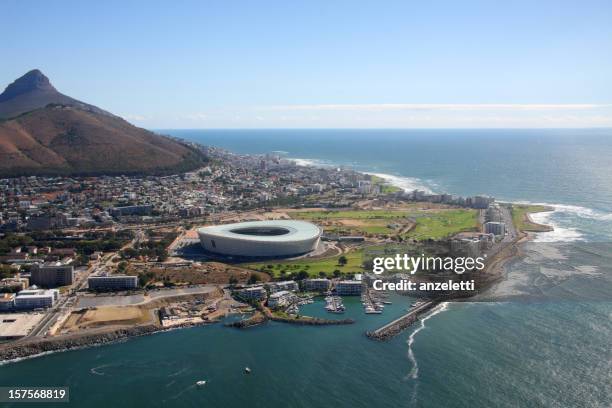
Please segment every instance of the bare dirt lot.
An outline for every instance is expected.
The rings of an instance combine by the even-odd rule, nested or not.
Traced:
[[[61,329],[61,333],[68,333],[86,329],[90,329],[105,326],[118,326],[131,325],[150,324],[156,322],[153,311],[143,307],[135,306],[122,306],[120,307],[112,306],[102,307],[94,309],[84,310],[73,312],[66,321]]]

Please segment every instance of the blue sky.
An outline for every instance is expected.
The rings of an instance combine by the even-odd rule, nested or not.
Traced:
[[[6,0],[0,1],[0,88],[32,68],[40,68],[60,91],[118,114],[139,125],[150,128],[190,128],[417,127],[589,127],[612,126],[612,1],[603,1],[333,1],[155,1],[92,2]]]

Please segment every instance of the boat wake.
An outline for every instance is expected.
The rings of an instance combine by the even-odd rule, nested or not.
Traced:
[[[106,368],[111,366],[110,364],[107,364],[95,367],[94,367],[89,370],[91,374],[101,376],[103,376],[107,374],[102,371],[100,371],[101,369]]]

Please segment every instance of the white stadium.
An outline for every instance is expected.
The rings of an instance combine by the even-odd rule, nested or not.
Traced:
[[[285,257],[301,255],[315,250],[319,244],[321,232],[320,228],[309,222],[290,220],[272,220],[268,221],[262,221],[244,222],[204,227],[197,229],[201,245],[208,252],[229,256],[254,257]]]

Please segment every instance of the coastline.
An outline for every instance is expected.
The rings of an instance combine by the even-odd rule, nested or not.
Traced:
[[[584,230],[576,226],[577,223],[594,221],[608,223],[612,220],[612,215],[608,209],[588,206],[588,204],[572,204],[565,201],[532,201],[524,197],[509,198],[500,196],[498,201],[515,205],[540,206],[550,208],[544,212],[537,212],[530,214],[528,222],[534,225],[544,226],[549,228],[538,232],[541,233],[532,239],[536,242],[564,242],[588,240],[588,239],[609,240],[609,233],[605,232],[596,237],[592,237],[590,230]],[[413,189],[429,190],[436,194],[444,190],[437,187],[436,181],[423,180],[418,178],[401,176],[393,173],[382,173],[371,167],[359,166],[358,172],[371,175],[385,179],[392,186],[406,190],[406,186],[409,185],[408,190]],[[287,158],[300,166],[325,167],[335,167],[333,162],[321,162],[315,159]]]
[[[0,365],[19,361],[25,358],[32,358],[51,353],[67,351],[99,346],[120,342],[133,337],[138,337],[172,330],[218,323],[219,319],[210,321],[185,323],[171,327],[165,327],[156,324],[108,329],[99,332],[77,333],[49,338],[20,341],[13,343],[0,344]],[[225,326],[243,328],[262,324],[269,320],[301,325],[313,325],[317,326],[351,324],[355,322],[351,319],[333,320],[315,318],[304,316],[300,319],[294,319],[276,316],[265,310],[244,320],[225,324]],[[503,277],[503,267],[510,260],[520,254],[520,243],[529,238],[529,234],[522,232],[523,236],[511,243],[496,255],[487,270],[487,277],[483,282],[487,288]],[[406,179],[411,183],[416,179],[406,178],[380,173],[360,171],[358,172],[382,178],[388,184],[399,188],[403,191],[407,191],[415,185],[407,186]],[[532,224],[552,229],[553,228],[534,222],[531,218],[531,213],[526,213],[526,218]],[[312,166],[319,166],[315,163],[303,161],[297,165]],[[550,207],[545,211],[554,211],[554,208]]]
[[[0,344],[0,365],[15,363],[26,359],[40,357],[50,354],[83,349],[119,343],[133,338],[145,336],[182,329],[209,325],[219,323],[220,319],[203,322],[193,322],[167,327],[155,324],[144,325],[131,327],[123,327],[110,330],[106,329],[97,333],[92,332],[88,333],[78,333],[69,335],[47,338],[39,340],[28,340],[11,343]]]

